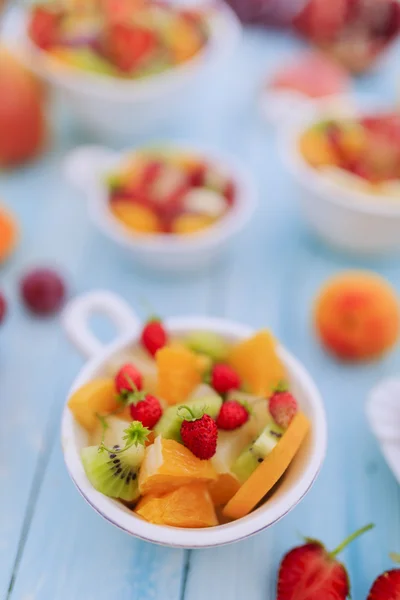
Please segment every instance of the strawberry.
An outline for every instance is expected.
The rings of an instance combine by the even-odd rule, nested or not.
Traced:
[[[234,430],[242,426],[248,421],[250,414],[248,409],[246,406],[235,400],[231,400],[224,403],[221,408],[216,422],[219,429],[228,430]]]
[[[188,413],[183,420],[180,431],[183,443],[196,457],[202,460],[209,460],[215,455],[216,451],[218,435],[218,431],[216,423],[209,415],[200,413],[196,414],[193,410],[186,406],[180,407],[179,412],[184,411]]]
[[[141,338],[141,342],[144,348],[148,351],[150,355],[154,357],[158,350],[162,348],[167,344],[168,340],[168,336],[164,326],[161,320],[157,318],[153,318],[146,323],[142,331]]]
[[[373,585],[369,594],[367,600],[400,600],[400,567],[386,572],[377,578]],[[400,555],[393,555],[392,557],[394,561],[400,564]]]
[[[241,381],[239,376],[235,370],[228,365],[222,363],[214,364],[211,374],[211,384],[217,393],[223,395],[227,393],[232,390],[238,390],[241,386]]]
[[[33,9],[28,32],[31,39],[38,47],[44,50],[49,48],[55,45],[60,32],[60,25],[61,13],[42,6],[37,6]]]
[[[269,410],[275,422],[284,429],[288,428],[291,422],[298,411],[298,404],[296,400],[288,390],[285,384],[282,383],[277,386],[269,400]]]
[[[132,400],[128,399],[128,403],[132,402],[130,405],[130,412],[131,416],[134,421],[140,421],[146,428],[152,429],[158,422],[162,415],[162,408],[158,399],[150,394],[136,394],[136,403],[135,400],[135,394],[132,394]]]
[[[128,392],[132,392],[137,391],[142,389],[143,384],[143,380],[142,375],[136,367],[132,363],[128,363],[123,366],[119,370],[115,377],[115,385],[117,393],[123,396]]]
[[[2,323],[6,315],[7,311],[7,302],[5,298],[1,292],[0,293],[0,324]]]
[[[351,536],[333,552],[328,552],[320,541],[310,540],[304,545],[291,550],[284,558],[280,567],[277,586],[277,600],[345,600],[349,597],[350,591],[349,579],[345,567],[337,561],[336,557],[348,544],[365,532],[372,529],[373,525],[368,525]],[[388,596],[384,596],[385,600],[389,600]]]
[[[124,72],[130,72],[140,65],[149,56],[156,46],[156,40],[154,34],[147,29],[131,26],[121,23],[115,23],[110,26],[107,37],[106,44],[106,52],[110,61],[120,70]]]

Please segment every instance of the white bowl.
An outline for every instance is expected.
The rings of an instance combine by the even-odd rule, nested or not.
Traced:
[[[279,354],[286,367],[292,388],[304,412],[311,422],[311,432],[302,447],[274,495],[262,506],[246,517],[231,523],[207,529],[183,529],[151,524],[139,518],[120,503],[97,492],[87,480],[80,458],[80,449],[89,443],[87,434],[75,420],[66,404],[62,420],[62,444],[66,465],[70,475],[81,494],[92,507],[108,521],[130,534],[145,540],[164,545],[186,548],[196,548],[216,546],[238,541],[269,527],[281,519],[301,501],[310,489],[320,470],[326,453],[327,431],[325,412],[321,398],[310,376],[301,364],[285,348],[279,347]],[[73,301],[66,309],[64,315],[65,328],[71,340],[89,360],[72,385],[70,394],[85,383],[101,374],[108,363],[117,355],[136,342],[141,329],[140,322],[125,302],[108,292],[93,292]],[[166,323],[167,329],[177,335],[200,329],[215,331],[230,340],[238,340],[251,335],[252,330],[245,326],[229,321],[204,317],[169,318]],[[104,347],[88,329],[89,318],[95,313],[101,312],[112,320],[122,334],[115,342]]]
[[[160,271],[174,272],[187,271],[191,272],[210,265],[227,250],[236,236],[246,225],[254,213],[256,202],[256,193],[252,178],[239,162],[229,158],[223,157],[214,152],[198,148],[175,146],[173,147],[191,152],[211,162],[231,176],[237,190],[235,203],[225,216],[203,232],[192,236],[176,236],[168,234],[159,234],[152,236],[138,236],[126,229],[123,225],[111,212],[109,208],[107,189],[103,177],[112,169],[119,165],[125,155],[97,146],[87,146],[76,149],[66,158],[65,173],[70,182],[84,192],[88,199],[90,216],[95,225],[107,236],[124,249],[131,258],[145,266]]]
[[[297,186],[297,195],[304,217],[315,233],[333,247],[352,253],[362,255],[382,255],[400,250],[400,192],[398,198],[375,195],[352,189],[322,173],[308,164],[299,151],[299,138],[308,126],[322,116],[315,111],[312,116],[291,125],[282,135],[283,159]],[[349,110],[339,113],[344,115],[365,114],[370,111],[364,108],[352,109],[349,103]]]
[[[83,127],[92,131],[106,141],[131,140],[133,136],[159,131],[160,125],[177,119],[198,95],[201,89],[210,84],[208,77],[218,76],[217,72],[231,54],[237,43],[240,36],[241,28],[238,20],[232,11],[222,3],[214,7],[209,19],[210,37],[204,48],[188,61],[163,73],[140,80],[126,80],[98,75],[61,65],[29,40],[26,34],[27,12],[22,15],[12,41],[22,58],[32,70],[48,82],[66,101],[81,123]]]

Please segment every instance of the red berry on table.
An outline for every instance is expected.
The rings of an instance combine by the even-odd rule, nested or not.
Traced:
[[[6,315],[7,309],[7,303],[5,298],[3,294],[0,291],[0,324],[2,323]]]
[[[386,572],[377,578],[372,587],[369,593],[367,600],[399,600],[400,596],[400,567]],[[400,564],[400,556],[393,555],[393,559]]]
[[[269,411],[275,422],[283,429],[287,429],[298,411],[298,404],[296,400],[293,396],[287,389],[285,385],[280,384],[269,399]]]
[[[162,415],[162,408],[158,399],[150,394],[146,394],[144,399],[130,405],[130,410],[131,416],[134,421],[140,421],[146,428],[152,429],[158,422]]]
[[[158,350],[162,348],[167,344],[168,340],[168,336],[165,328],[161,320],[157,319],[153,319],[148,321],[142,331],[141,337],[141,341],[144,348],[154,357]]]
[[[183,443],[196,457],[202,460],[209,460],[215,455],[216,451],[218,435],[218,429],[216,423],[209,415],[205,414],[198,416],[188,407],[181,407],[179,410],[181,414],[185,411],[188,415],[184,415],[184,419],[182,423],[180,431]]]
[[[229,400],[224,403],[221,408],[216,423],[218,428],[224,430],[234,430],[240,427],[246,423],[250,416],[249,410],[241,403],[235,400]]]
[[[66,290],[64,282],[56,272],[50,269],[44,268],[39,268],[29,273],[22,278],[20,289],[22,298],[25,305],[31,312],[37,315],[44,316],[53,314],[60,310],[64,302],[66,294]]]
[[[131,392],[140,391],[143,385],[143,380],[142,375],[138,369],[131,363],[128,363],[122,366],[115,377],[115,384],[116,390],[118,394],[123,394],[127,392]]]
[[[234,369],[228,365],[219,363],[213,367],[211,374],[211,384],[217,393],[223,395],[227,393],[232,390],[236,390],[240,388],[241,384],[240,377]]]
[[[310,541],[304,545],[291,550],[284,558],[281,564],[278,577],[277,592],[277,600],[347,600],[350,594],[350,587],[348,575],[344,566],[336,560],[337,555],[350,543],[362,534],[372,529],[373,525],[368,525],[351,536],[333,552],[328,552],[324,546],[319,541]],[[389,599],[386,595],[385,600]]]

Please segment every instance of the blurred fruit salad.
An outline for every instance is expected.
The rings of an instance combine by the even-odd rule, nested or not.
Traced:
[[[386,196],[400,199],[400,114],[381,113],[356,119],[335,119],[316,123],[306,130],[300,138],[300,150],[304,158],[310,165],[337,182],[357,191],[374,195]]]
[[[194,235],[202,232],[221,220],[229,211],[235,203],[236,190],[230,176],[213,163],[195,155],[180,151],[170,150],[149,149],[134,153],[115,171],[109,174],[106,181],[108,187],[110,208],[113,214],[132,234],[139,235],[173,234],[179,236]]]
[[[207,43],[209,34],[208,28],[209,10],[186,8],[180,8],[166,2],[134,0],[104,0],[100,2],[56,1],[38,4],[32,9],[28,30],[29,36],[36,46],[45,51],[60,64],[92,73],[124,78],[137,79],[164,72],[191,59],[203,49]]]
[[[289,467],[309,430],[309,423],[288,383],[286,370],[280,359],[274,338],[268,331],[263,330],[244,340],[233,342],[211,331],[196,330],[175,338],[160,319],[153,318],[144,325],[138,343],[114,358],[98,379],[90,381],[73,393],[68,402],[69,408],[76,420],[87,433],[88,442],[81,452],[82,462],[88,479],[96,490],[108,496],[122,501],[140,518],[155,524],[192,528],[209,527],[243,517],[252,511],[276,485]]]

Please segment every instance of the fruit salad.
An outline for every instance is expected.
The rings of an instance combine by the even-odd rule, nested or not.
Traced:
[[[243,517],[268,498],[286,472],[309,431],[309,423],[288,385],[287,373],[277,353],[275,340],[268,331],[262,330],[248,339],[232,342],[210,331],[194,331],[182,336],[171,335],[162,321],[154,317],[144,325],[139,342],[113,359],[99,377],[85,384],[70,396],[68,406],[76,421],[88,432],[88,445],[81,450],[82,463],[88,479],[97,491],[121,502],[132,511],[132,515],[154,524],[186,528],[212,527]]]
[[[132,234],[141,235],[170,234],[180,236],[199,234],[221,220],[230,210],[235,202],[236,190],[230,176],[212,163],[193,154],[171,150],[148,149],[133,153],[116,171],[109,174],[106,179],[110,209],[113,215]]]
[[[352,190],[374,195],[391,197],[400,199],[400,115],[384,113],[359,118],[333,119],[315,123],[302,134],[299,144],[300,150],[307,163],[328,177]]]
[[[57,0],[53,2],[37,4],[31,11],[28,33],[33,43],[59,64],[99,75],[133,79],[138,79],[161,73],[188,61],[197,55],[206,46],[209,36],[208,26],[209,10],[203,9],[179,8],[166,2],[137,0],[122,1],[118,0],[86,1],[71,0],[67,1]]]

